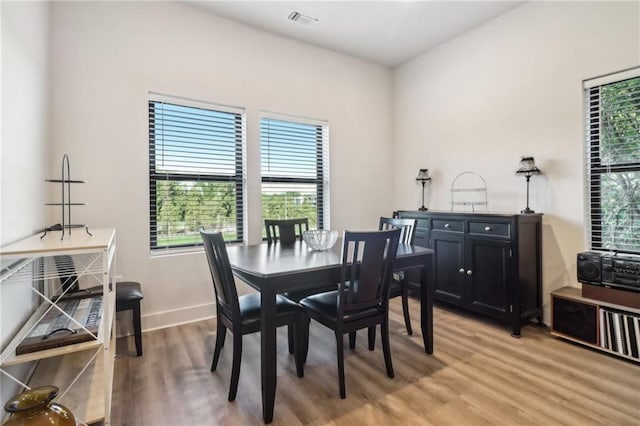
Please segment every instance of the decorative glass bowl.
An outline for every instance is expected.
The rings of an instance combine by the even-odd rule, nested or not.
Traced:
[[[327,250],[333,247],[337,241],[338,235],[338,231],[334,230],[309,230],[303,232],[303,239],[307,246],[316,251],[322,251]]]

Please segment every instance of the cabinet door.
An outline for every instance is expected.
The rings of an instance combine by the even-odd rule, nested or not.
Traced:
[[[491,315],[496,318],[506,319],[510,318],[510,310],[511,301],[509,284],[511,264],[510,249],[510,243],[491,240],[468,238],[466,242],[466,250],[465,257],[467,269],[465,273],[467,280],[465,295],[465,301],[473,310]]]
[[[464,269],[464,237],[460,234],[445,232],[433,231],[431,235],[431,247],[434,251],[434,261],[435,295],[437,299],[458,304],[462,303],[465,278]]]

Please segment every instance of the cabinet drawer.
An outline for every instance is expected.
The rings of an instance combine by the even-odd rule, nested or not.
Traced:
[[[464,222],[456,220],[451,220],[433,219],[433,231],[460,232],[464,232]]]
[[[487,236],[493,236],[506,238],[510,238],[511,230],[510,223],[481,222],[469,221],[469,233],[472,234]]]
[[[419,229],[429,230],[429,219],[424,217],[424,215],[418,213],[408,212],[402,212],[398,214],[398,218],[407,219],[416,219],[416,228]]]
[[[429,228],[429,220],[427,219],[417,219],[417,223],[416,227],[419,229],[428,230]]]

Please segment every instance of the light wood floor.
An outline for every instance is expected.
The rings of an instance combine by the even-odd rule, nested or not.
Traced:
[[[551,337],[547,328],[534,325],[524,326],[522,339],[512,338],[507,325],[457,311],[435,308],[435,352],[431,356],[424,353],[419,327],[419,306],[416,300],[411,301],[414,336],[407,336],[403,323],[399,298],[392,302],[391,342],[395,379],[386,377],[379,335],[375,352],[366,349],[366,331],[359,332],[357,350],[345,352],[347,399],[339,399],[334,337],[330,330],[312,322],[309,355],[304,378],[297,378],[292,356],[287,353],[285,328],[278,331],[278,384],[273,425],[402,425],[640,425],[640,365]],[[188,425],[262,425],[259,359],[259,334],[245,336],[237,401],[229,403],[227,397],[231,364],[231,340],[228,335],[216,373],[209,371],[214,345],[214,321],[210,320],[143,334],[144,357],[135,358],[132,339],[118,341],[112,407],[113,426]]]

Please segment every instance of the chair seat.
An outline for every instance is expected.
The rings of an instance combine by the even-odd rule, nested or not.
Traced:
[[[250,321],[259,320],[261,311],[260,302],[260,293],[252,293],[238,297],[241,315],[243,321]],[[276,312],[277,314],[289,312],[298,312],[302,311],[302,307],[296,303],[289,299],[280,295],[276,295]]]
[[[141,290],[141,286],[139,282],[123,281],[125,282],[117,282],[116,287],[116,306],[123,304],[129,303],[133,301],[138,301],[143,299],[143,294]]]
[[[325,317],[329,318],[334,321],[337,321],[338,297],[338,290],[326,292],[310,296],[305,298],[300,301],[300,305],[310,310],[318,312]],[[377,315],[380,313],[379,309],[372,307],[361,311],[345,313],[342,319],[346,322],[353,321]]]
[[[116,282],[115,301],[117,311],[131,309],[130,305],[135,302],[138,302],[144,298],[142,292],[140,283],[131,281]],[[101,292],[103,286],[95,286],[83,290],[85,291],[90,292]]]
[[[309,296],[326,292],[338,290],[338,283],[327,286],[324,286],[310,289],[289,291],[285,293],[286,297],[294,301],[299,301]]]

